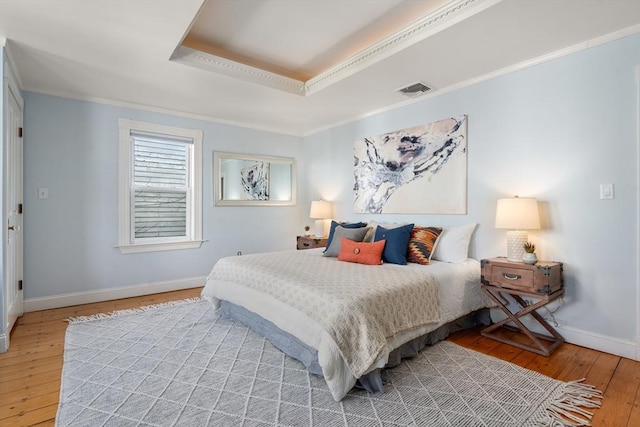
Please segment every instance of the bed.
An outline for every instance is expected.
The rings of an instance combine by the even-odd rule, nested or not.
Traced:
[[[323,256],[322,248],[302,251],[286,251],[222,258],[213,267],[201,295],[223,310],[225,315],[246,324],[264,336],[286,353],[302,362],[312,374],[323,375],[334,399],[339,402],[357,382],[370,391],[379,391],[383,386],[382,368],[397,365],[401,358],[413,355],[424,346],[445,338],[449,331],[488,322],[488,314],[482,309],[491,305],[479,289],[480,263],[470,258],[454,263],[433,261],[428,265],[411,264],[401,265],[386,263],[374,266],[343,262],[336,258]]]

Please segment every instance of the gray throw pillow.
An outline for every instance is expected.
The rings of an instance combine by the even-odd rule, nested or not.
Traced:
[[[341,247],[341,240],[343,237],[357,242],[361,242],[368,231],[369,231],[370,227],[354,228],[345,228],[341,226],[337,226],[335,230],[333,238],[329,246],[323,254],[322,256],[337,257]]]

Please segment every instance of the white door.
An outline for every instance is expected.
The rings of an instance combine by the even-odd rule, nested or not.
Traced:
[[[23,229],[22,225],[23,181],[23,160],[22,127],[23,114],[21,97],[11,84],[4,84],[7,91],[6,130],[6,148],[4,194],[6,225],[5,233],[6,238],[4,252],[5,256],[4,263],[5,268],[4,279],[5,312],[7,317],[6,340],[7,349],[9,344],[9,334],[18,317],[23,314],[23,293],[22,289],[23,269]]]

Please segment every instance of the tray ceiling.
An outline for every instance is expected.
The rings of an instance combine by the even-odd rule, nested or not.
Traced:
[[[395,90],[420,81],[433,88],[426,97],[596,44],[640,31],[640,2],[624,0],[593,1],[551,0],[361,0],[339,1],[315,0],[233,0],[97,1],[51,0],[47,1],[1,0],[0,5],[0,33],[24,89],[35,92],[141,108],[267,130],[301,135],[411,102]]]

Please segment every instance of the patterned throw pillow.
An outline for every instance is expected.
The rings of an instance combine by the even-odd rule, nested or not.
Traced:
[[[442,232],[442,227],[421,227],[417,226],[413,228],[407,250],[407,261],[424,265],[429,265],[437,240]]]
[[[380,265],[382,262],[382,255],[385,245],[385,240],[381,240],[373,243],[357,242],[344,238],[342,238],[340,251],[338,255],[338,260],[343,261],[371,265]]]

